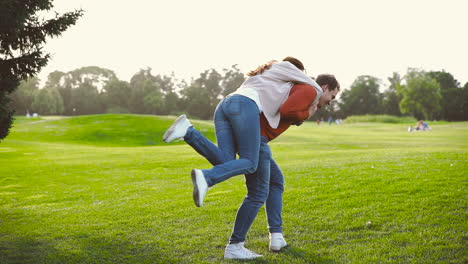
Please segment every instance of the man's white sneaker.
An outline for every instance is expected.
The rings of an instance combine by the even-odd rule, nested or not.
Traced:
[[[275,251],[275,252],[279,251],[283,248],[287,246],[287,244],[282,234],[283,233],[270,233],[270,245],[269,247],[271,251]]]
[[[205,196],[208,189],[208,185],[202,171],[197,169],[193,169],[191,173],[192,181],[194,186],[193,193],[193,198],[195,203],[197,207],[201,207],[203,203],[203,200]]]
[[[224,259],[254,259],[263,256],[261,255],[249,250],[244,247],[245,242],[239,242],[241,243],[228,244],[225,249]]]
[[[164,142],[168,143],[176,139],[183,139],[187,132],[188,128],[192,126],[190,122],[187,118],[185,114],[183,114],[177,118],[171,126],[165,133],[163,137]]]

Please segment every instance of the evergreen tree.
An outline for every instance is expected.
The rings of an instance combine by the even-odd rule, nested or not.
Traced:
[[[52,0],[2,0],[0,3],[0,139],[4,138],[8,135],[13,119],[13,115],[14,111],[10,108],[8,95],[12,93],[18,86],[21,80],[26,80],[35,76],[47,63],[51,55],[46,53],[42,49],[46,42],[46,37],[58,37],[70,26],[76,23],[77,19],[83,14],[83,10],[77,10],[60,15],[58,14],[53,18],[47,20],[42,18],[39,14],[45,11],[50,11],[53,7]]]

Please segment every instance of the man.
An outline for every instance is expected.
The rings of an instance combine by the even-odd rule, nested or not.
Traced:
[[[248,193],[238,211],[236,217],[234,228],[229,243],[226,248],[224,257],[227,259],[251,259],[262,256],[245,248],[244,246],[246,234],[254,220],[261,206],[265,203],[266,207],[268,226],[270,234],[270,245],[269,247],[271,251],[279,251],[287,245],[282,233],[282,196],[284,189],[284,178],[280,169],[272,157],[270,148],[267,143],[277,137],[285,131],[292,125],[300,125],[304,121],[308,119],[315,113],[317,109],[329,104],[336,96],[339,91],[340,86],[333,75],[325,74],[318,76],[316,80],[323,90],[323,94],[316,100],[317,94],[316,90],[311,86],[306,84],[295,84],[292,88],[287,99],[280,109],[281,118],[277,128],[272,128],[262,113],[261,118],[261,132],[262,138],[260,148],[259,163],[256,172],[245,176]]]

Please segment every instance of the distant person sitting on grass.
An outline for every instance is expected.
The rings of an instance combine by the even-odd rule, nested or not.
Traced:
[[[422,122],[422,126],[423,130],[432,130],[432,128],[430,128],[427,122],[423,121]]]
[[[429,127],[428,123],[422,120],[419,120],[417,123],[415,128],[413,130],[413,128],[411,125],[408,129],[408,132],[417,131],[426,131],[431,130],[433,129]]]

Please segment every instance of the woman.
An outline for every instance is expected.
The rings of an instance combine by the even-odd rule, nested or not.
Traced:
[[[249,78],[233,93],[229,95],[220,102],[215,110],[214,121],[218,146],[214,145],[195,129],[184,115],[180,116],[162,137],[166,143],[182,138],[198,152],[205,157],[213,164],[218,164],[210,169],[194,169],[191,174],[194,187],[193,196],[196,206],[201,207],[208,188],[233,176],[252,173],[257,170],[260,144],[260,113],[263,112],[270,125],[274,128],[278,126],[280,118],[278,110],[287,98],[293,83],[306,83],[312,85],[320,95],[323,91],[316,82],[303,73],[304,67],[300,61],[289,56],[279,63],[270,62],[249,73]],[[239,159],[235,159],[235,153],[239,153]]]
[[[244,247],[245,236],[257,214],[260,207],[267,201],[267,211],[270,233],[270,249],[274,251],[279,250],[286,245],[281,231],[281,216],[283,181],[283,177],[279,168],[271,157],[271,153],[267,143],[285,130],[292,124],[299,124],[313,114],[317,108],[319,90],[309,86],[291,90],[287,88],[287,101],[282,104],[281,108],[276,110],[282,119],[275,120],[273,115],[268,121],[267,112],[261,114],[262,136],[258,138],[262,145],[259,149],[260,161],[258,165],[258,172],[246,174],[246,183],[248,190],[248,194],[238,211],[234,228],[230,241],[225,251],[225,258],[234,259],[248,259],[262,256],[249,250]],[[182,138],[214,165],[219,166],[235,159],[235,153],[241,148],[233,138],[236,130],[233,126],[236,114],[232,111],[229,100],[224,99],[217,108],[215,112],[215,125],[219,148],[215,146],[192,127],[185,116],[181,116],[169,130],[164,137],[165,141],[170,141],[176,138]],[[239,117],[240,121],[251,125],[258,124],[255,120],[249,122],[250,109],[238,107],[239,113],[244,112],[244,116]],[[256,70],[249,73],[251,77],[262,74],[264,70],[272,66],[271,64],[261,66]],[[303,69],[302,63],[292,60],[298,69]],[[197,205],[197,197],[200,191],[194,190],[194,198]],[[270,74],[266,70],[264,78],[271,80]],[[277,72],[284,74],[286,70],[279,68]],[[245,131],[245,136],[253,136]],[[222,109],[223,104],[226,104],[226,109]],[[248,95],[249,90],[242,93]],[[196,178],[193,186],[197,186]],[[256,80],[256,86],[261,84]],[[177,134],[175,130],[183,131]],[[272,123],[277,125],[273,129]],[[272,175],[270,179],[270,170]],[[273,66],[271,70],[275,70]]]

